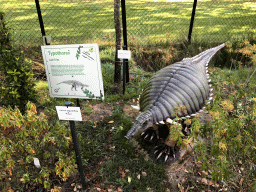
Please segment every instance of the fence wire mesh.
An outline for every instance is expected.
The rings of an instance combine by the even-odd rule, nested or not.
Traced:
[[[105,43],[115,45],[114,12],[114,0],[40,0],[40,5],[44,23],[46,35],[51,35],[53,44],[94,43],[92,42]],[[134,40],[141,40],[150,39],[154,40],[177,39],[186,39],[188,34],[193,4],[194,0],[126,0],[128,42]],[[194,26],[192,34],[192,38],[213,42],[221,42],[246,35],[252,34],[256,32],[255,24],[256,22],[256,4],[255,0],[200,0],[197,4]],[[5,18],[12,33],[15,43],[29,46],[42,45],[42,38],[35,2],[34,0],[1,0],[1,7],[5,14]]]

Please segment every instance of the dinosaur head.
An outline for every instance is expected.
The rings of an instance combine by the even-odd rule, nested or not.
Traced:
[[[148,128],[153,126],[153,120],[151,112],[147,111],[143,112],[137,117],[135,122],[133,126],[129,131],[125,137],[125,138],[130,139],[135,136],[136,136],[144,131],[148,129]]]

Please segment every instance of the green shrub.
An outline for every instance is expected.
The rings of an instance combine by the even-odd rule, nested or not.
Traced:
[[[36,99],[36,95],[34,87],[35,85],[33,78],[33,74],[31,72],[31,67],[29,63],[25,61],[23,52],[19,50],[14,48],[10,43],[9,38],[9,34],[4,22],[2,18],[1,21],[0,36],[1,46],[0,53],[1,57],[0,64],[0,76],[1,74],[0,83],[0,106],[11,106],[13,109],[16,105],[20,110],[23,114],[25,111],[25,107],[28,101],[34,102]],[[0,12],[0,18],[2,15]]]
[[[26,113],[23,117],[18,108],[13,109],[9,108],[0,108],[0,143],[1,147],[0,156],[0,189],[10,189],[22,191],[25,190],[25,187],[31,185],[38,185],[48,189],[53,188],[52,180],[57,179],[65,181],[71,174],[75,172],[75,157],[71,147],[71,133],[63,126],[57,123],[53,126],[49,126],[46,117],[42,112],[38,117],[35,105],[29,102],[27,105],[27,109]],[[34,164],[34,158],[38,158],[42,168],[37,168]]]
[[[255,68],[248,68],[240,67],[239,70],[233,71],[213,68],[212,80],[215,90],[214,94],[216,98],[208,108],[213,120],[210,124],[203,126],[202,131],[203,136],[209,141],[207,144],[199,143],[196,148],[199,155],[199,160],[202,164],[202,169],[210,170],[212,177],[215,181],[228,180],[232,177],[233,182],[241,183],[241,179],[247,181],[243,183],[243,189],[247,188],[250,190],[252,187],[253,179],[255,179],[256,175],[254,170],[256,157],[256,141],[255,137],[256,119],[256,100],[255,96],[256,88],[255,84],[256,82],[255,73]]]

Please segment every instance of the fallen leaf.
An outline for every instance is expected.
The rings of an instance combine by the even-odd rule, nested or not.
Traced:
[[[126,174],[125,172],[121,172],[121,178],[123,178],[127,175]]]
[[[240,183],[241,187],[243,184],[244,178],[241,178]]]
[[[112,120],[111,121],[107,122],[111,124],[115,122]]]
[[[201,182],[207,185],[208,185],[208,180],[206,178],[202,178]]]
[[[129,175],[128,177],[128,183],[132,182],[131,181],[131,177]]]
[[[146,172],[142,172],[143,177],[144,176],[147,176],[147,173]]]
[[[137,177],[139,180],[141,176],[140,177],[140,173]]]
[[[184,190],[184,187],[182,186],[178,183],[178,187],[181,192],[185,191]]]
[[[128,173],[131,171],[129,169],[125,169],[125,172]]]

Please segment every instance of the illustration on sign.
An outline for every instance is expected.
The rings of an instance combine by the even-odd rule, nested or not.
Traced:
[[[42,46],[42,52],[46,71],[50,94],[50,96],[54,97],[73,98],[96,99],[104,99],[104,95],[102,77],[100,60],[99,53],[99,49],[97,44],[83,44],[81,45],[58,45]]]

